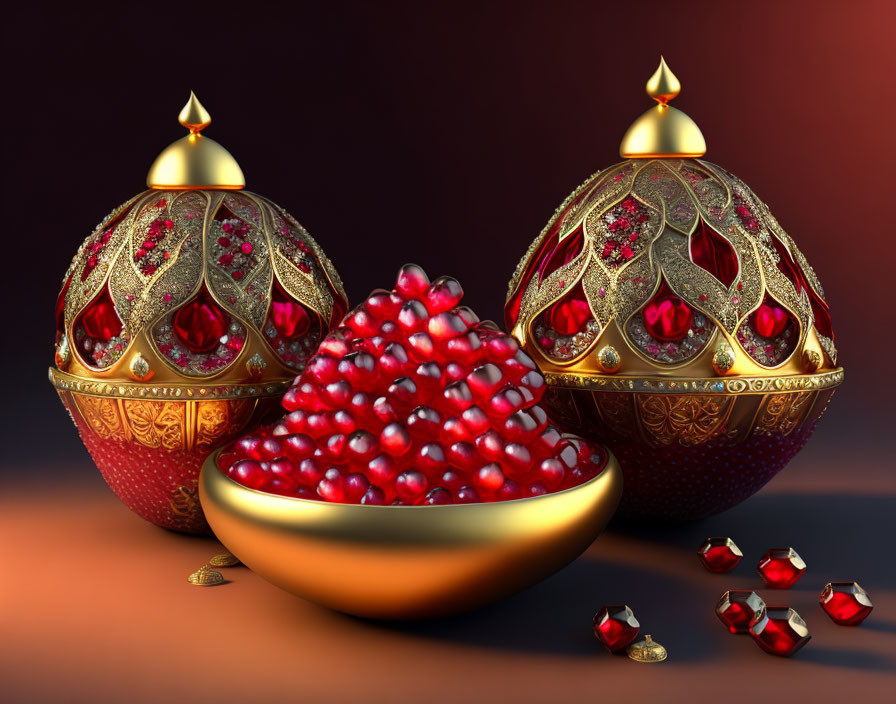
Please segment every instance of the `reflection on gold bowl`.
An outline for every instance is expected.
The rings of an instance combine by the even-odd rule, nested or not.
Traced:
[[[216,466],[217,451],[206,460],[199,479],[200,500],[211,528],[227,549],[263,578],[290,592],[330,608],[365,617],[389,619],[423,618],[462,612],[505,597],[543,579],[573,560],[588,547],[612,516],[622,493],[622,475],[613,455],[600,475],[577,487],[537,497],[502,502],[435,506],[378,506],[331,503],[279,496],[249,489],[226,477]]]

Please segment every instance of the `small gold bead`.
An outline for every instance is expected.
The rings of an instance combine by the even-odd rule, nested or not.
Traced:
[[[617,372],[621,366],[621,358],[618,352],[613,346],[607,345],[600,349],[597,354],[598,363],[603,372],[611,374]]]
[[[188,583],[199,586],[214,586],[224,583],[223,575],[218,571],[213,569],[206,564],[198,570],[188,576]]]
[[[712,366],[717,375],[725,375],[731,370],[734,365],[736,360],[736,356],[732,348],[726,343],[721,343],[715,351],[712,357]]]
[[[811,349],[807,349],[803,351],[802,358],[804,369],[809,373],[814,373],[821,367],[823,359],[821,354],[817,350]]]

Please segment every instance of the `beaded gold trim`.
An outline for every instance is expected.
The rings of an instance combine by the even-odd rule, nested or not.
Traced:
[[[836,387],[843,381],[844,373],[842,367],[823,373],[782,377],[741,377],[729,379],[709,378],[654,378],[571,374],[546,372],[544,375],[549,385],[565,388],[595,389],[605,391],[681,394],[760,394],[772,392],[796,392]]]
[[[49,367],[49,380],[58,389],[93,396],[169,400],[234,399],[281,395],[293,384],[291,379],[255,384],[196,385],[192,384],[172,385],[132,384],[115,381],[110,382],[80,378]]]

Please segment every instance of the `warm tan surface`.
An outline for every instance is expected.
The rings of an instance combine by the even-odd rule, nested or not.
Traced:
[[[109,702],[332,701],[557,702],[612,701],[673,702],[707,700],[824,702],[846,694],[852,703],[884,701],[896,685],[896,570],[873,556],[891,537],[896,487],[884,461],[854,463],[846,481],[839,478],[840,458],[810,448],[771,487],[738,509],[696,525],[607,533],[569,568],[534,589],[488,609],[445,622],[391,626],[351,619],[319,608],[274,588],[241,567],[224,571],[231,583],[207,589],[190,586],[185,577],[220,548],[214,540],[183,537],[157,529],[131,515],[85,467],[82,484],[39,497],[39,484],[6,486],[0,498],[0,701]],[[794,545],[810,566],[798,589],[776,594],[774,601],[792,604],[807,620],[814,639],[791,661],[765,655],[746,637],[729,636],[713,616],[714,603],[725,588],[759,588],[753,567],[760,553],[774,544]],[[603,653],[590,634],[590,616],[602,603],[629,602],[647,632],[669,649],[669,661],[648,666]],[[856,578],[871,593],[876,609],[859,629],[836,627],[817,607],[817,593],[826,581]],[[730,533],[747,555],[731,576],[710,575],[699,567],[694,552],[702,536]]]

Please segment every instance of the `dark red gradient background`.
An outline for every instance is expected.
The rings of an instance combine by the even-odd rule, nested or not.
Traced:
[[[285,206],[316,236],[339,268],[353,302],[391,281],[398,266],[413,259],[434,275],[449,273],[461,279],[474,309],[499,321],[507,282],[520,256],[567,193],[593,172],[617,161],[620,137],[631,121],[651,104],[642,87],[663,54],[684,85],[676,104],[700,124],[709,146],[706,158],[735,172],[764,199],[813,264],[826,288],[847,379],[822,427],[825,438],[862,437],[893,420],[885,392],[894,345],[892,180],[896,94],[893,89],[896,6],[889,2],[695,3],[338,3],[264,10],[261,4],[117,6],[113,13],[82,7],[73,13],[22,5],[4,17],[4,264],[10,325],[3,347],[4,387],[18,409],[5,415],[7,459],[83,453],[44,375],[52,359],[53,305],[64,272],[79,243],[111,208],[143,189],[147,167],[160,150],[183,133],[175,117],[192,88],[215,118],[207,133],[238,157],[250,188]],[[54,443],[33,445],[38,430],[54,434]]]
[[[896,645],[896,573],[891,559],[895,488],[892,457],[893,359],[896,346],[893,164],[896,159],[896,4],[885,0],[790,2],[641,2],[370,3],[119,3],[101,11],[84,2],[66,10],[18,1],[2,18],[2,253],[3,313],[0,484],[0,696],[4,701],[151,702],[189,697],[194,701],[515,701],[697,701],[719,694],[727,701],[882,701],[893,688]],[[459,619],[398,627],[342,617],[294,598],[238,567],[227,586],[197,591],[184,578],[219,548],[214,541],[166,533],[136,518],[108,492],[45,376],[53,357],[53,308],[63,274],[80,243],[109,210],[142,190],[149,165],[161,149],[184,133],[175,118],[193,88],[215,119],[208,133],[238,158],[250,188],[283,205],[311,230],[339,268],[353,304],[375,287],[387,286],[406,260],[459,278],[479,315],[500,319],[508,279],[524,251],[565,196],[590,174],[617,161],[619,140],[630,122],[651,105],[643,90],[662,53],[684,84],[676,105],[697,120],[708,142],[707,159],[734,171],[764,199],[813,264],[826,289],[847,379],[807,449],[756,497],[707,521],[679,526],[615,526],[570,567],[531,590]],[[759,588],[754,561],[773,544],[796,545],[811,568],[800,586],[780,597],[809,620],[814,640],[791,661],[772,658],[722,630],[711,610],[726,588]],[[667,663],[648,667],[602,653],[590,634],[590,616],[601,604],[630,602],[647,632],[670,649]],[[876,610],[860,629],[840,629],[819,612],[816,594],[828,579],[857,579],[873,596]],[[732,575],[707,575],[693,553],[705,535],[732,535],[747,555]]]

